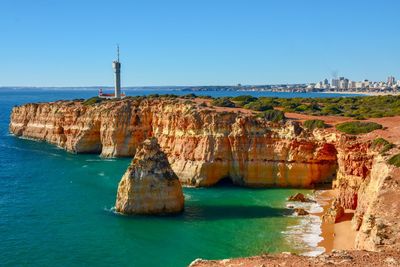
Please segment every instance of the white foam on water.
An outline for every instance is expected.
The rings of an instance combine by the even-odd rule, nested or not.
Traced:
[[[103,172],[98,173],[99,176],[105,176],[105,173]]]
[[[116,211],[116,210],[115,206],[114,206],[110,208],[104,207],[104,209],[102,210],[116,214],[118,214]]]
[[[308,214],[310,215],[302,216],[298,217],[300,220],[299,224],[288,227],[286,231],[282,232],[286,236],[289,241],[289,243],[294,244],[294,248],[297,249],[304,250],[304,245],[306,245],[306,251],[301,254],[307,256],[317,256],[323,253],[326,250],[322,247],[319,247],[318,244],[323,240],[321,228],[321,219],[318,215]],[[319,213],[323,211],[323,207],[317,202],[289,202],[286,206],[290,208],[302,208],[311,213]],[[315,198],[312,196],[306,196],[311,199]],[[296,215],[288,215],[291,217]]]

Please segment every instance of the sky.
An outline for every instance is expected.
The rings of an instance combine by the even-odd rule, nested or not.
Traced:
[[[113,85],[113,75],[111,63],[116,57],[116,44],[120,44],[122,69],[122,86],[220,85],[298,83],[317,82],[326,78],[330,79],[335,73],[353,80],[369,79],[375,81],[385,80],[390,74],[400,79],[400,1],[396,0],[238,0],[148,0],[138,1],[110,0],[106,1],[72,0],[0,0],[0,86],[82,86]]]

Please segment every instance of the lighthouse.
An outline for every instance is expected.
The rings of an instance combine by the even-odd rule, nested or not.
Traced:
[[[112,66],[114,71],[115,80],[115,84],[114,93],[103,93],[103,89],[99,89],[98,97],[106,99],[114,99],[112,98],[120,99],[125,97],[126,95],[123,93],[121,93],[121,80],[120,76],[121,64],[119,61],[119,45],[117,45],[117,59],[112,62]]]
[[[115,98],[121,98],[121,85],[120,74],[121,64],[119,61],[119,45],[117,45],[117,60],[113,61],[112,65],[114,70],[115,80],[115,92],[114,94]]]

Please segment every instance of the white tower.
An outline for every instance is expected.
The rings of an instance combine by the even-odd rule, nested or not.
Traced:
[[[114,93],[115,98],[121,98],[121,85],[120,74],[121,64],[119,61],[119,45],[117,45],[117,60],[112,63],[115,75],[115,95]]]

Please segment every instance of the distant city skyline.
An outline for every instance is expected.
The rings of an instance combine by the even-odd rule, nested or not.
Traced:
[[[118,42],[121,48],[122,78],[122,87],[133,86],[194,86],[198,85],[273,84],[316,83],[327,78],[330,83],[333,76],[350,77],[354,82],[364,80],[389,82],[388,77],[400,78],[400,54],[397,47],[400,37],[397,33],[400,2],[392,0],[382,1],[298,1],[294,0],[272,1],[173,1],[78,1],[23,0],[3,2],[0,12],[0,28],[3,38],[0,43],[0,86],[62,86],[112,86],[114,82],[111,61],[115,59],[115,47]]]

